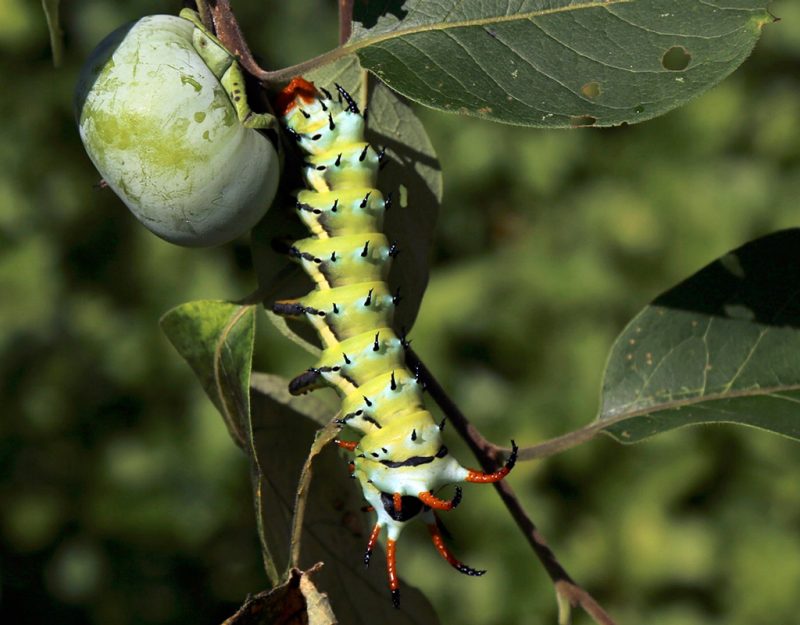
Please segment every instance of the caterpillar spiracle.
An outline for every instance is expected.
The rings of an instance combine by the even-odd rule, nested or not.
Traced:
[[[376,186],[379,166],[385,155],[364,140],[365,120],[355,100],[337,84],[338,98],[301,78],[296,78],[276,97],[276,112],[304,155],[303,175],[307,188],[297,194],[296,211],[312,235],[290,245],[289,252],[316,284],[314,290],[301,298],[273,303],[273,311],[281,316],[304,318],[315,328],[324,347],[319,363],[290,382],[290,392],[299,394],[325,386],[334,387],[343,398],[339,422],[362,436],[358,442],[337,441],[339,446],[355,454],[349,468],[377,516],[364,556],[366,565],[383,528],[387,532],[386,553],[389,585],[394,606],[399,607],[399,584],[396,568],[396,542],[405,524],[420,517],[427,525],[437,553],[461,573],[478,577],[484,573],[461,563],[446,547],[436,512],[454,509],[461,501],[461,489],[457,487],[452,501],[437,497],[434,492],[442,486],[463,482],[492,483],[508,475],[516,460],[516,444],[504,467],[491,474],[463,468],[449,453],[442,441],[442,427],[424,406],[422,384],[405,363],[406,342],[392,330],[392,318],[398,295],[391,293],[386,282],[389,266],[397,250],[382,231],[383,215],[391,207],[391,194],[384,198]]]

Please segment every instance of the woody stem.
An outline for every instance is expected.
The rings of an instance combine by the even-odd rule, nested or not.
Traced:
[[[576,583],[561,564],[519,501],[506,479],[493,484],[503,502],[520,529],[555,586],[557,595],[573,606],[579,606],[584,610],[600,625],[616,625],[613,620],[590,594]],[[430,371],[412,349],[406,351],[406,359],[411,371],[418,371],[429,393],[461,437],[465,440],[486,473],[492,473],[498,470],[497,452],[498,448],[488,441],[470,422],[444,390]]]

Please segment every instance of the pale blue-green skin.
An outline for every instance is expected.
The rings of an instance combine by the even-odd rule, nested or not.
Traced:
[[[270,141],[254,129],[242,126],[229,96],[192,44],[194,25],[184,18],[166,15],[147,16],[112,33],[97,47],[83,68],[75,96],[80,134],[89,156],[104,179],[140,221],[158,236],[177,244],[189,246],[210,246],[225,243],[247,232],[263,216],[274,198],[279,178],[278,156]]]

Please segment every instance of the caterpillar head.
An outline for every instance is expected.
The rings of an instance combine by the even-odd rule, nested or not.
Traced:
[[[354,101],[344,89],[337,85],[339,96],[336,100],[329,91],[322,89],[318,90],[313,83],[299,77],[293,79],[280,93],[275,101],[275,110],[297,141],[301,149],[313,155],[321,154],[331,149],[335,143],[354,143],[363,141],[365,120]]]

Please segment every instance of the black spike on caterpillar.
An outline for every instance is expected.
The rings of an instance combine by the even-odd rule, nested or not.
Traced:
[[[389,266],[399,250],[383,233],[383,217],[391,202],[376,187],[377,175],[385,154],[364,140],[365,120],[352,96],[337,84],[338,101],[303,78],[295,78],[277,97],[275,109],[304,155],[303,176],[308,188],[297,193],[296,211],[312,235],[292,244],[287,252],[313,280],[316,289],[302,298],[274,303],[275,314],[306,319],[317,331],[324,348],[319,363],[290,382],[290,391],[296,395],[325,386],[334,387],[343,398],[339,422],[362,436],[358,442],[337,441],[339,446],[355,454],[350,470],[362,487],[364,497],[378,515],[363,560],[368,564],[374,546],[383,528],[387,531],[387,567],[392,600],[399,607],[399,586],[395,561],[395,543],[407,521],[422,518],[441,557],[463,574],[478,576],[485,573],[462,564],[446,547],[436,512],[454,509],[462,499],[459,487],[453,500],[444,500],[433,494],[439,487],[460,482],[492,483],[504,478],[516,463],[516,444],[503,469],[488,474],[462,467],[448,452],[441,435],[441,427],[423,404],[421,380],[404,364],[407,341],[392,330],[392,317],[400,295],[391,292],[386,282]]]

